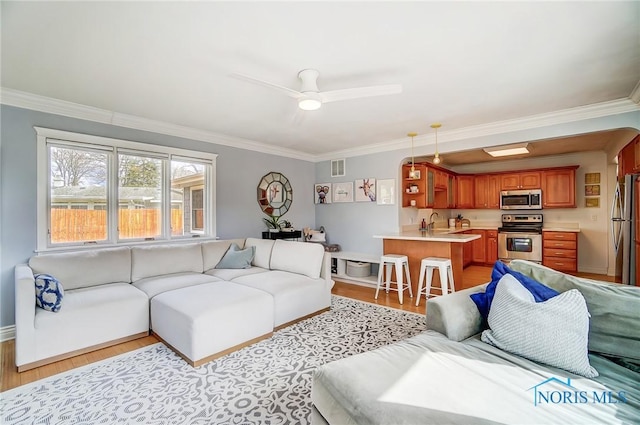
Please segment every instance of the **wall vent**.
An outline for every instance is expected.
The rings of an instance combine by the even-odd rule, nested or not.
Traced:
[[[335,160],[331,160],[331,177],[338,177],[345,176],[345,159],[339,159]]]

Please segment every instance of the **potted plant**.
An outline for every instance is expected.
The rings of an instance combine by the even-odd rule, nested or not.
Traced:
[[[263,220],[267,227],[269,232],[276,233],[274,232],[279,232],[281,228],[280,217],[276,216],[269,215],[268,217],[263,217]]]
[[[287,220],[283,220],[281,226],[281,230],[283,231],[290,232],[295,231],[291,222]]]

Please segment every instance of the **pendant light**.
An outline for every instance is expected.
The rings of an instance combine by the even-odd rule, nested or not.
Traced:
[[[411,160],[411,168],[409,174],[409,178],[411,179],[415,179],[416,177],[415,165],[414,160],[414,137],[418,134],[414,132],[411,132],[407,134],[411,139],[411,155],[412,159]]]
[[[435,131],[435,154],[434,158],[432,162],[435,164],[440,164],[442,161],[438,151],[438,145],[437,132],[441,125],[440,123],[434,123],[430,125]]]

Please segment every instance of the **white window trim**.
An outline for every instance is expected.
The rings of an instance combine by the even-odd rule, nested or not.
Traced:
[[[204,234],[205,230],[194,230],[193,221],[193,191],[196,190],[202,190],[203,192],[203,205],[206,205],[206,191],[204,191],[204,185],[199,185],[188,188],[190,189],[190,213],[191,215],[190,220],[191,224],[191,228],[190,232],[196,234]],[[205,223],[205,228],[206,230],[206,222]],[[205,219],[206,220],[206,216]]]
[[[48,228],[50,185],[49,181],[50,173],[47,146],[48,139],[54,139],[56,144],[67,142],[71,147],[78,144],[93,145],[87,147],[109,150],[113,151],[115,156],[118,148],[170,157],[190,158],[211,165],[211,172],[205,174],[205,182],[204,187],[212,187],[212,191],[205,191],[206,220],[205,224],[206,228],[203,233],[215,239],[217,234],[215,218],[216,196],[216,166],[217,154],[196,151],[131,141],[84,134],[39,127],[33,127],[37,135],[37,150],[36,154],[37,168],[37,247],[36,252],[64,250],[76,250],[95,247],[96,243],[88,246],[78,245],[49,244]],[[108,229],[108,241],[98,244],[103,247],[110,246],[135,245],[140,244],[141,240],[118,240],[115,226],[110,225]],[[109,185],[110,191],[108,195],[110,214],[117,213],[117,175],[109,175]],[[192,235],[172,237],[169,229],[165,229],[165,238],[154,241],[146,241],[141,243],[169,243],[191,241]],[[170,174],[165,171],[164,189],[170,197]],[[170,210],[170,202],[165,202],[166,209]],[[169,227],[169,220],[164,221]],[[170,214],[169,210],[164,214]]]

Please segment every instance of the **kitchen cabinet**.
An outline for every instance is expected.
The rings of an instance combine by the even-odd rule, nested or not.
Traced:
[[[577,254],[578,250],[577,243],[577,233],[573,232],[565,232],[547,231],[543,233],[543,265],[560,271],[573,273],[577,272]]]
[[[567,168],[547,170],[542,172],[542,188],[543,208],[576,208],[576,190],[575,171],[577,167],[565,167]]]
[[[498,244],[497,240],[498,234],[497,230],[487,230],[486,233],[487,242],[486,247],[486,263],[492,265],[498,260]]]
[[[463,267],[465,267],[469,266],[472,262],[473,244],[473,240],[472,242],[468,242],[464,243],[463,248]],[[467,234],[471,233],[471,231],[465,231],[461,233]]]
[[[447,195],[447,208],[452,208],[450,209],[456,208],[456,190],[457,192],[456,184],[456,180],[454,175],[450,174],[447,177],[448,182]]]
[[[456,194],[457,203],[456,208],[465,209],[474,208],[474,176],[470,175],[461,175],[456,177],[457,195]]]
[[[640,172],[640,135],[634,139],[634,166],[633,171],[636,172]]]
[[[469,233],[480,235],[480,239],[477,239],[471,242],[472,246],[472,263],[486,264],[486,231],[481,229],[472,229]]]
[[[618,155],[618,177],[623,179],[624,175],[640,172],[640,135],[637,136],[620,151]]]
[[[407,207],[414,206],[418,208],[427,208],[427,171],[425,166],[417,164],[415,164],[415,170],[420,173],[420,178],[415,179],[408,177],[412,166],[406,163],[403,167],[403,207]],[[411,205],[411,201],[415,201],[415,205]]]
[[[500,190],[515,190],[536,189],[540,189],[541,185],[541,173],[538,171],[528,171],[516,173],[502,174],[500,180]]]
[[[445,172],[440,170],[436,170],[434,171],[435,175],[435,190],[445,190],[447,189],[448,181],[448,173]]]
[[[500,183],[499,176],[493,175],[481,175],[474,178],[474,192],[475,208],[480,209],[499,209]]]

